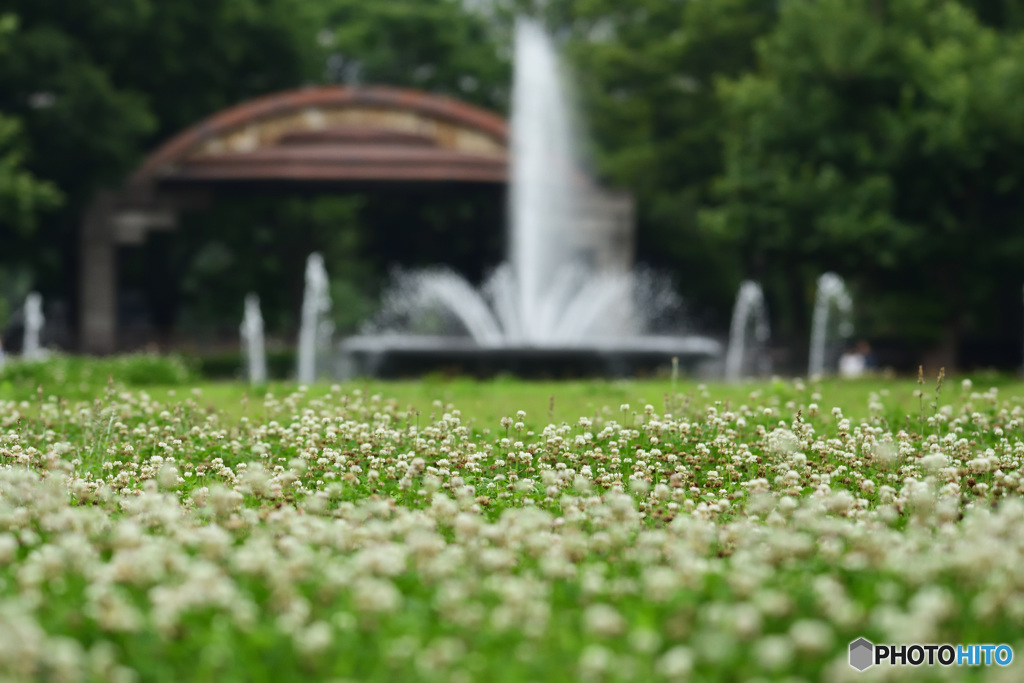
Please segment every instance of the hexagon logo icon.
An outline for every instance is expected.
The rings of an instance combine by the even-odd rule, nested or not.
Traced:
[[[870,667],[874,664],[873,659],[873,643],[862,637],[850,643],[849,648],[849,662],[851,666],[859,671],[863,671]]]

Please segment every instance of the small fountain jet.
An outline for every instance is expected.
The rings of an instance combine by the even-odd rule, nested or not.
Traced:
[[[762,289],[758,283],[751,281],[744,281],[740,288],[733,311],[725,363],[725,378],[730,381],[736,381],[751,376],[765,376],[771,372],[771,365],[768,350],[770,339],[770,329],[767,310]]]
[[[264,339],[264,324],[260,309],[259,296],[250,292],[246,297],[243,322],[240,327],[240,331],[246,364],[247,376],[251,384],[256,385],[266,382],[267,374]]]
[[[813,314],[808,371],[808,377],[825,375],[827,365],[830,372],[836,368],[843,343],[853,335],[852,312],[852,300],[842,278],[834,273],[828,272],[819,277]],[[837,317],[831,315],[834,309]]]
[[[318,253],[312,253],[307,260],[298,353],[298,382],[309,383],[315,381],[318,372],[317,359],[329,349],[333,332],[333,324],[328,317],[332,307],[329,291],[329,283],[322,256]]]

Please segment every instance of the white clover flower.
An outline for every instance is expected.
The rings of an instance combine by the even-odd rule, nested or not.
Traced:
[[[946,467],[949,465],[949,459],[944,453],[932,453],[921,458],[919,462],[924,469],[931,472],[934,472]]]
[[[889,466],[896,460],[898,453],[897,445],[890,441],[881,441],[876,443],[872,452],[872,458],[882,466]]]
[[[177,488],[179,481],[179,473],[177,468],[172,465],[165,465],[158,471],[157,480],[161,488],[171,490]]]
[[[436,639],[420,650],[416,658],[417,669],[426,676],[447,670],[464,656],[466,648],[462,640],[452,637],[442,637]]]
[[[994,458],[982,456],[969,461],[967,464],[969,471],[973,473],[986,473],[994,469],[993,462]]]
[[[386,543],[378,546],[366,548],[356,553],[352,560],[352,565],[357,572],[372,575],[388,577],[394,577],[406,571],[407,551],[406,546],[396,543]]]
[[[833,644],[833,636],[832,629],[824,621],[809,619],[803,619],[792,624],[789,630],[790,639],[797,650],[802,653],[815,655],[828,652]]]
[[[656,661],[655,668],[656,672],[670,681],[688,681],[693,668],[694,658],[690,648],[683,646],[675,646],[669,650]]]
[[[363,578],[353,584],[352,593],[353,601],[360,612],[372,614],[383,614],[397,612],[402,604],[402,595],[390,580],[371,578]]]
[[[639,494],[647,493],[650,489],[650,483],[643,479],[637,478],[631,478],[629,484],[632,491]]]
[[[8,565],[17,557],[18,541],[11,533],[2,533],[0,536],[0,565]]]
[[[795,499],[790,496],[784,496],[780,498],[778,503],[779,509],[785,513],[789,513],[795,510],[799,504],[796,499]]]
[[[309,655],[317,654],[326,650],[333,644],[333,632],[329,624],[323,621],[317,621],[297,633],[294,639],[296,648],[304,654]]]
[[[580,677],[585,680],[593,680],[602,678],[614,665],[615,657],[613,653],[606,648],[599,645],[592,644],[585,647],[580,657],[578,666],[579,668]]]
[[[760,665],[770,670],[780,671],[789,665],[793,656],[793,649],[789,639],[784,636],[773,635],[764,637],[755,644],[754,651],[754,656]]]
[[[599,603],[586,608],[583,614],[583,622],[584,630],[591,634],[599,637],[608,638],[616,637],[624,632],[626,624],[625,619],[611,606]]]
[[[791,430],[782,428],[777,428],[768,434],[768,450],[774,454],[782,455],[794,452],[799,448],[799,439]]]

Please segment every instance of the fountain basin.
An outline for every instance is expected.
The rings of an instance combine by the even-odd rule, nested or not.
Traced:
[[[353,336],[339,344],[335,375],[339,378],[372,377],[387,379],[411,378],[438,372],[479,377],[510,374],[523,378],[624,377],[652,374],[670,370],[673,358],[677,358],[681,370],[688,373],[698,372],[721,356],[723,346],[717,341],[707,337],[642,336],[620,339],[595,339],[586,346],[537,346],[517,345],[481,346],[467,337],[438,337],[407,335]]]

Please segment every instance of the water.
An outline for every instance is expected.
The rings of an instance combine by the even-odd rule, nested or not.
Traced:
[[[310,383],[316,380],[318,368],[318,359],[329,349],[333,332],[333,324],[330,320],[331,302],[329,291],[329,282],[321,255],[313,252],[307,260],[298,353],[298,382]]]
[[[521,345],[549,348],[590,345],[595,338],[627,338],[646,326],[648,321],[678,304],[670,292],[651,292],[650,279],[640,274],[608,274],[598,277],[577,266],[561,267],[546,289],[546,296],[529,311],[523,311],[516,296],[520,292],[508,263],[498,266],[478,291],[461,276],[447,268],[439,267],[395,274],[381,310],[368,332],[402,330],[422,334],[444,335],[463,330],[481,347],[494,348]],[[532,338],[524,334],[523,314],[534,324],[533,330],[542,334]],[[643,319],[637,319],[637,311],[643,312]]]
[[[818,280],[817,291],[813,313],[808,370],[808,377],[819,376],[825,374],[827,365],[830,372],[835,369],[844,342],[853,335],[852,314],[852,300],[842,278],[834,273],[829,272],[822,275]]]
[[[592,190],[578,162],[572,112],[563,82],[564,76],[553,42],[537,22],[521,18],[516,23],[515,62],[511,124],[510,211],[510,236],[508,260],[495,269],[480,288],[475,288],[460,275],[444,267],[396,274],[378,315],[364,329],[364,333],[393,338],[402,334],[449,336],[460,331],[484,348],[536,347],[541,348],[591,347],[600,340],[628,340],[631,347],[639,346],[639,336],[650,332],[654,321],[673,305],[671,289],[638,271],[600,271],[584,262],[575,250]]]
[[[535,345],[553,342],[560,311],[572,294],[571,285],[557,281],[575,278],[565,272],[573,268],[568,235],[582,207],[583,185],[574,173],[578,156],[575,151],[570,107],[562,81],[563,75],[554,44],[537,22],[520,17],[516,24],[511,129],[511,274],[516,280],[517,318],[503,320],[509,337]],[[549,290],[556,281],[562,287],[554,301]],[[586,282],[573,282],[578,288]]]
[[[243,321],[240,328],[243,352],[246,362],[247,376],[251,384],[255,385],[265,383],[267,378],[264,336],[264,324],[260,309],[260,304],[258,295],[251,293],[246,296]]]
[[[758,282],[746,281],[741,284],[733,311],[725,364],[725,375],[727,380],[736,381],[749,376],[763,376],[770,373],[771,368],[768,350],[770,339],[770,329],[767,309],[762,289]]]
[[[38,360],[44,358],[46,354],[40,343],[41,334],[45,321],[42,296],[37,292],[30,292],[26,298],[24,306],[24,331],[22,351],[22,357],[26,360]]]

